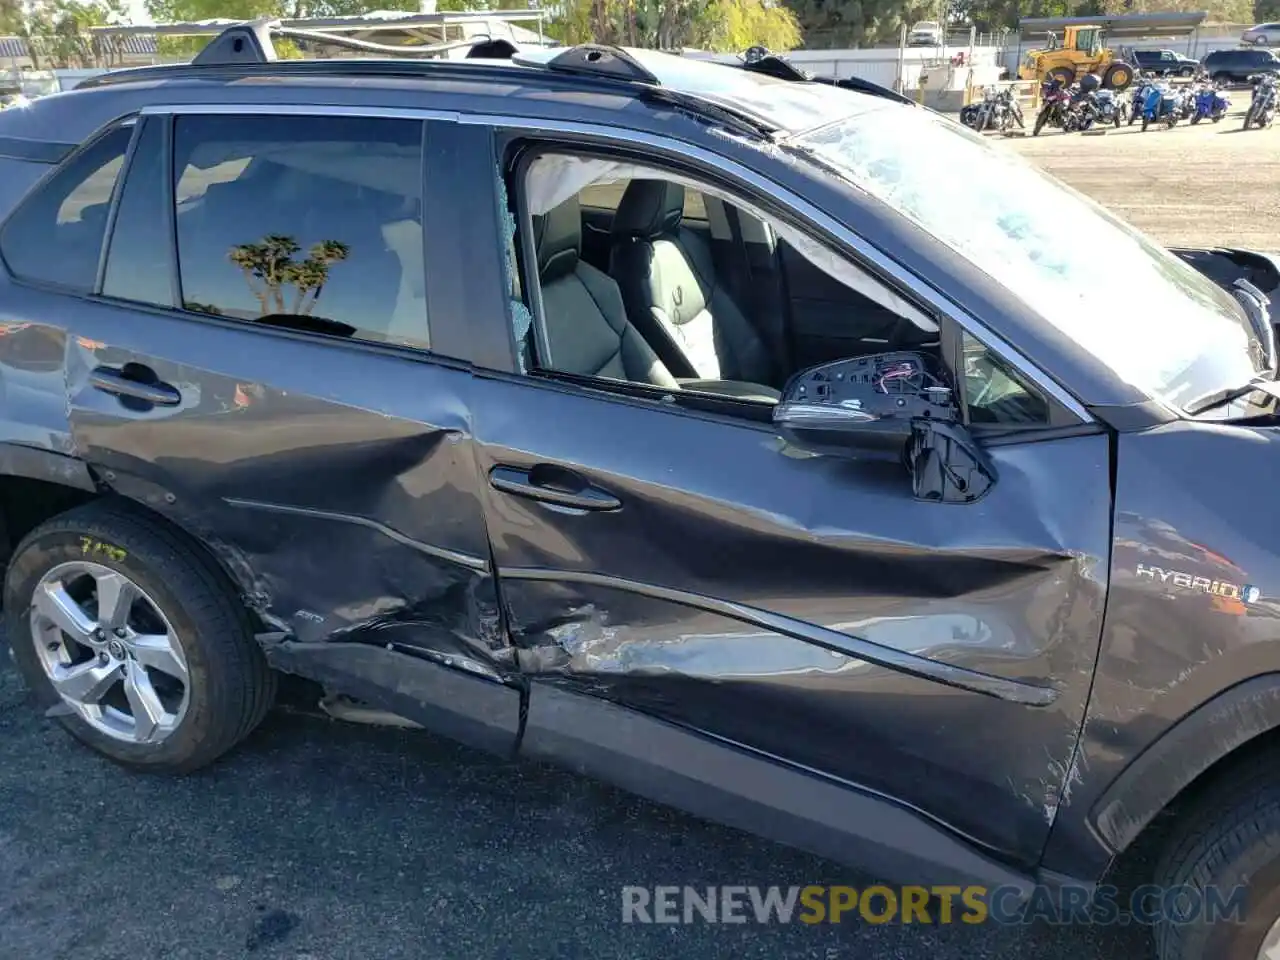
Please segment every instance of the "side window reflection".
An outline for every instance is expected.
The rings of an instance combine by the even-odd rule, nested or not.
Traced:
[[[88,292],[94,287],[112,193],[133,132],[132,126],[116,127],[66,161],[48,181],[25,199],[8,221],[0,238],[0,250],[9,269],[18,277]]]
[[[1004,361],[968,333],[963,333],[963,372],[966,399],[971,422],[975,424],[1020,425],[1042,425],[1050,422],[1049,405],[1043,396]]]
[[[429,346],[422,240],[421,197],[422,167],[420,121],[375,118],[195,116],[178,118],[174,135],[178,249],[183,305],[188,310],[312,332],[423,347]]]

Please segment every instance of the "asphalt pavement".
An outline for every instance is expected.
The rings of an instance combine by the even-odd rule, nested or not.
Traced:
[[[294,708],[277,709],[250,740],[210,770],[182,779],[130,773],[92,754],[33,709],[0,644],[0,960],[156,960],[235,957],[304,960],[627,958],[886,960],[1148,960],[1152,951],[1146,930],[1031,927],[872,925],[857,921],[831,925],[628,925],[621,923],[623,886],[866,884],[837,865],[645,802],[592,781],[543,766],[504,763],[418,731],[354,726]]]

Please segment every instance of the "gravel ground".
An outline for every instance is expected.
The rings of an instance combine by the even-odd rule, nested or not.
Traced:
[[[866,883],[832,864],[660,808],[584,779],[542,767],[506,765],[418,732],[380,730],[340,724],[295,707],[278,710],[247,744],[209,771],[179,781],[130,774],[90,754],[29,707],[6,655],[0,654],[0,960],[253,957],[323,960],[442,957],[489,958],[847,958],[965,960],[1019,956],[1041,960],[1149,960],[1149,937],[1141,930],[887,926],[623,926],[619,892],[623,885]],[[1233,244],[1278,249],[1273,219],[1280,210],[1280,130],[1241,134],[1238,114],[1220,124],[1138,134],[1136,128],[1094,137],[1051,135],[1010,142],[1054,173],[1111,206],[1164,243]]]
[[[1230,91],[1235,109],[1219,123],[1179,124],[1173,128],[1153,127],[1144,134],[1137,124],[1094,137],[1048,131],[1037,137],[1009,138],[1008,143],[1056,176],[1104,204],[1165,245],[1236,246],[1267,250],[1280,249],[1280,189],[1280,123],[1267,130],[1242,130],[1248,90]],[[1074,242],[1089,243],[1089,238],[1073,238]]]

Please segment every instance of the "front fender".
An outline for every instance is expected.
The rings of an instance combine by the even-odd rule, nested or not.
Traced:
[[[1161,810],[1213,765],[1258,736],[1280,728],[1280,673],[1253,678],[1217,696],[1190,713],[1135,759],[1109,786],[1091,809],[1090,818],[1102,840],[1115,852],[1124,851]]]

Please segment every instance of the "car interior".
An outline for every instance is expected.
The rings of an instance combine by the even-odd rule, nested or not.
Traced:
[[[621,381],[763,404],[775,404],[792,374],[825,362],[897,350],[939,351],[936,323],[928,330],[891,307],[896,299],[887,289],[873,300],[878,282],[864,275],[860,291],[843,282],[829,262],[789,241],[776,226],[715,194],[656,171],[637,169],[630,178],[611,171],[604,182],[565,185],[569,194],[543,214],[531,210],[543,325],[536,366],[544,371]],[[857,269],[844,262],[840,274]]]

